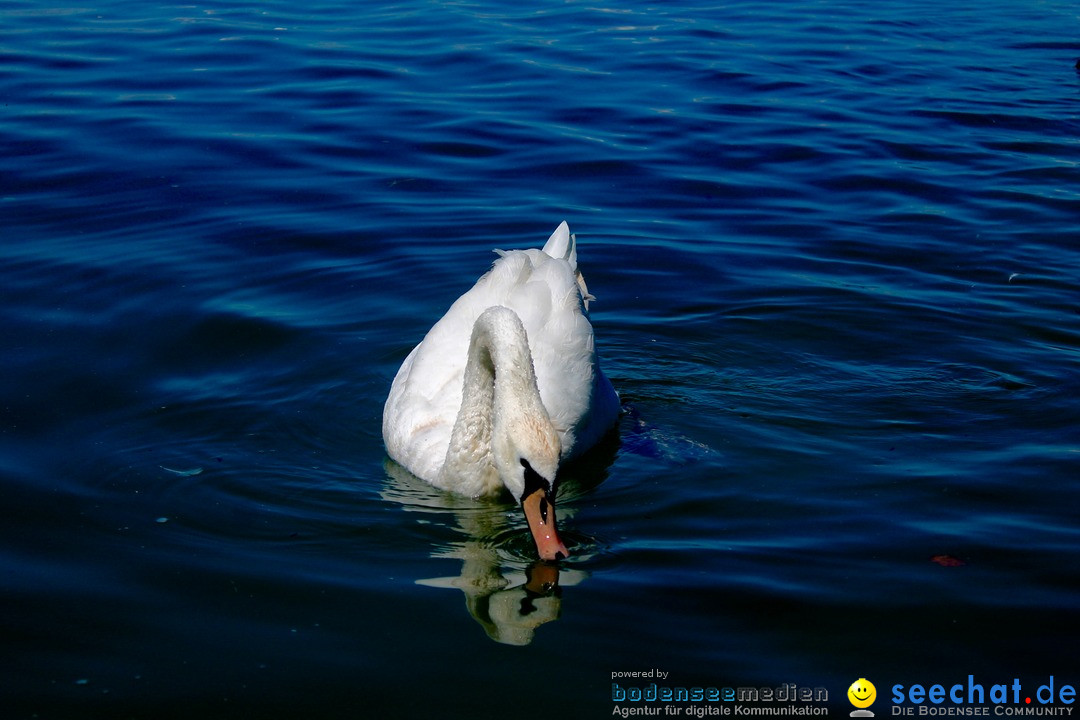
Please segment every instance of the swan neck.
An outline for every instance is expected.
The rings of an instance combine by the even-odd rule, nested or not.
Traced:
[[[502,486],[493,451],[494,437],[499,425],[504,425],[523,414],[540,413],[546,418],[547,414],[541,401],[526,333],[518,316],[506,307],[492,307],[481,314],[473,328],[464,375],[462,401],[452,432],[446,460],[443,466],[444,480],[475,495],[494,493]]]

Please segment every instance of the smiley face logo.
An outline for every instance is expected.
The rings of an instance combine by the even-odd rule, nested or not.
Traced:
[[[866,708],[873,704],[876,697],[876,689],[874,685],[864,678],[860,678],[849,687],[847,695],[853,706],[861,709]]]

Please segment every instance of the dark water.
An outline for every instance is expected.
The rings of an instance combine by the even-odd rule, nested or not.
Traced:
[[[691,4],[261,2],[176,5],[118,2],[67,8],[15,0],[0,6],[0,613],[0,715],[17,718],[610,717],[612,672],[663,668],[673,685],[827,687],[834,716],[847,716],[846,687],[859,676],[877,683],[879,718],[893,684],[1045,682],[1078,684],[1080,389],[1080,21],[1074,2],[810,2]],[[565,218],[578,235],[603,364],[626,404],[618,439],[564,474],[561,518],[574,558],[560,567],[560,592],[530,595],[521,584],[556,581],[537,567],[523,520],[512,505],[451,499],[387,466],[379,432],[382,403],[398,364],[440,314],[492,261],[491,249],[536,246]]]

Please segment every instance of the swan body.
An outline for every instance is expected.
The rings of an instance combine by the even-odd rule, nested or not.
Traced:
[[[619,410],[618,396],[598,365],[592,327],[585,314],[590,297],[577,265],[576,242],[564,221],[541,248],[502,252],[488,273],[456,301],[405,359],[393,382],[383,413],[383,437],[390,458],[433,486],[474,497],[497,494],[505,487],[522,505],[541,556],[547,560],[569,555],[556,533],[554,510],[554,480],[559,463],[589,450],[615,423]]]

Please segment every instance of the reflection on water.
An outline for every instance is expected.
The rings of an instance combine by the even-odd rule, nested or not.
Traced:
[[[531,643],[537,627],[559,618],[563,601],[562,588],[578,584],[587,577],[586,572],[538,560],[529,563],[526,557],[536,552],[523,520],[516,528],[512,520],[517,508],[497,501],[467,498],[432,487],[387,458],[385,465],[387,481],[381,494],[383,498],[400,504],[407,512],[425,512],[444,516],[440,523],[455,528],[466,538],[432,550],[432,558],[461,560],[459,575],[415,580],[420,585],[442,588],[456,588],[464,593],[468,612],[482,626],[489,637],[499,643],[522,646]],[[572,509],[560,508],[561,518],[573,517]]]
[[[564,569],[554,564],[539,560],[528,566],[524,574],[503,569],[497,550],[479,542],[467,542],[447,553],[441,553],[437,557],[451,557],[463,560],[460,575],[417,580],[418,584],[431,587],[458,588],[464,593],[469,614],[482,626],[489,637],[499,643],[521,646],[531,644],[537,627],[559,618],[562,606],[562,586],[578,584],[587,576],[584,572]]]

